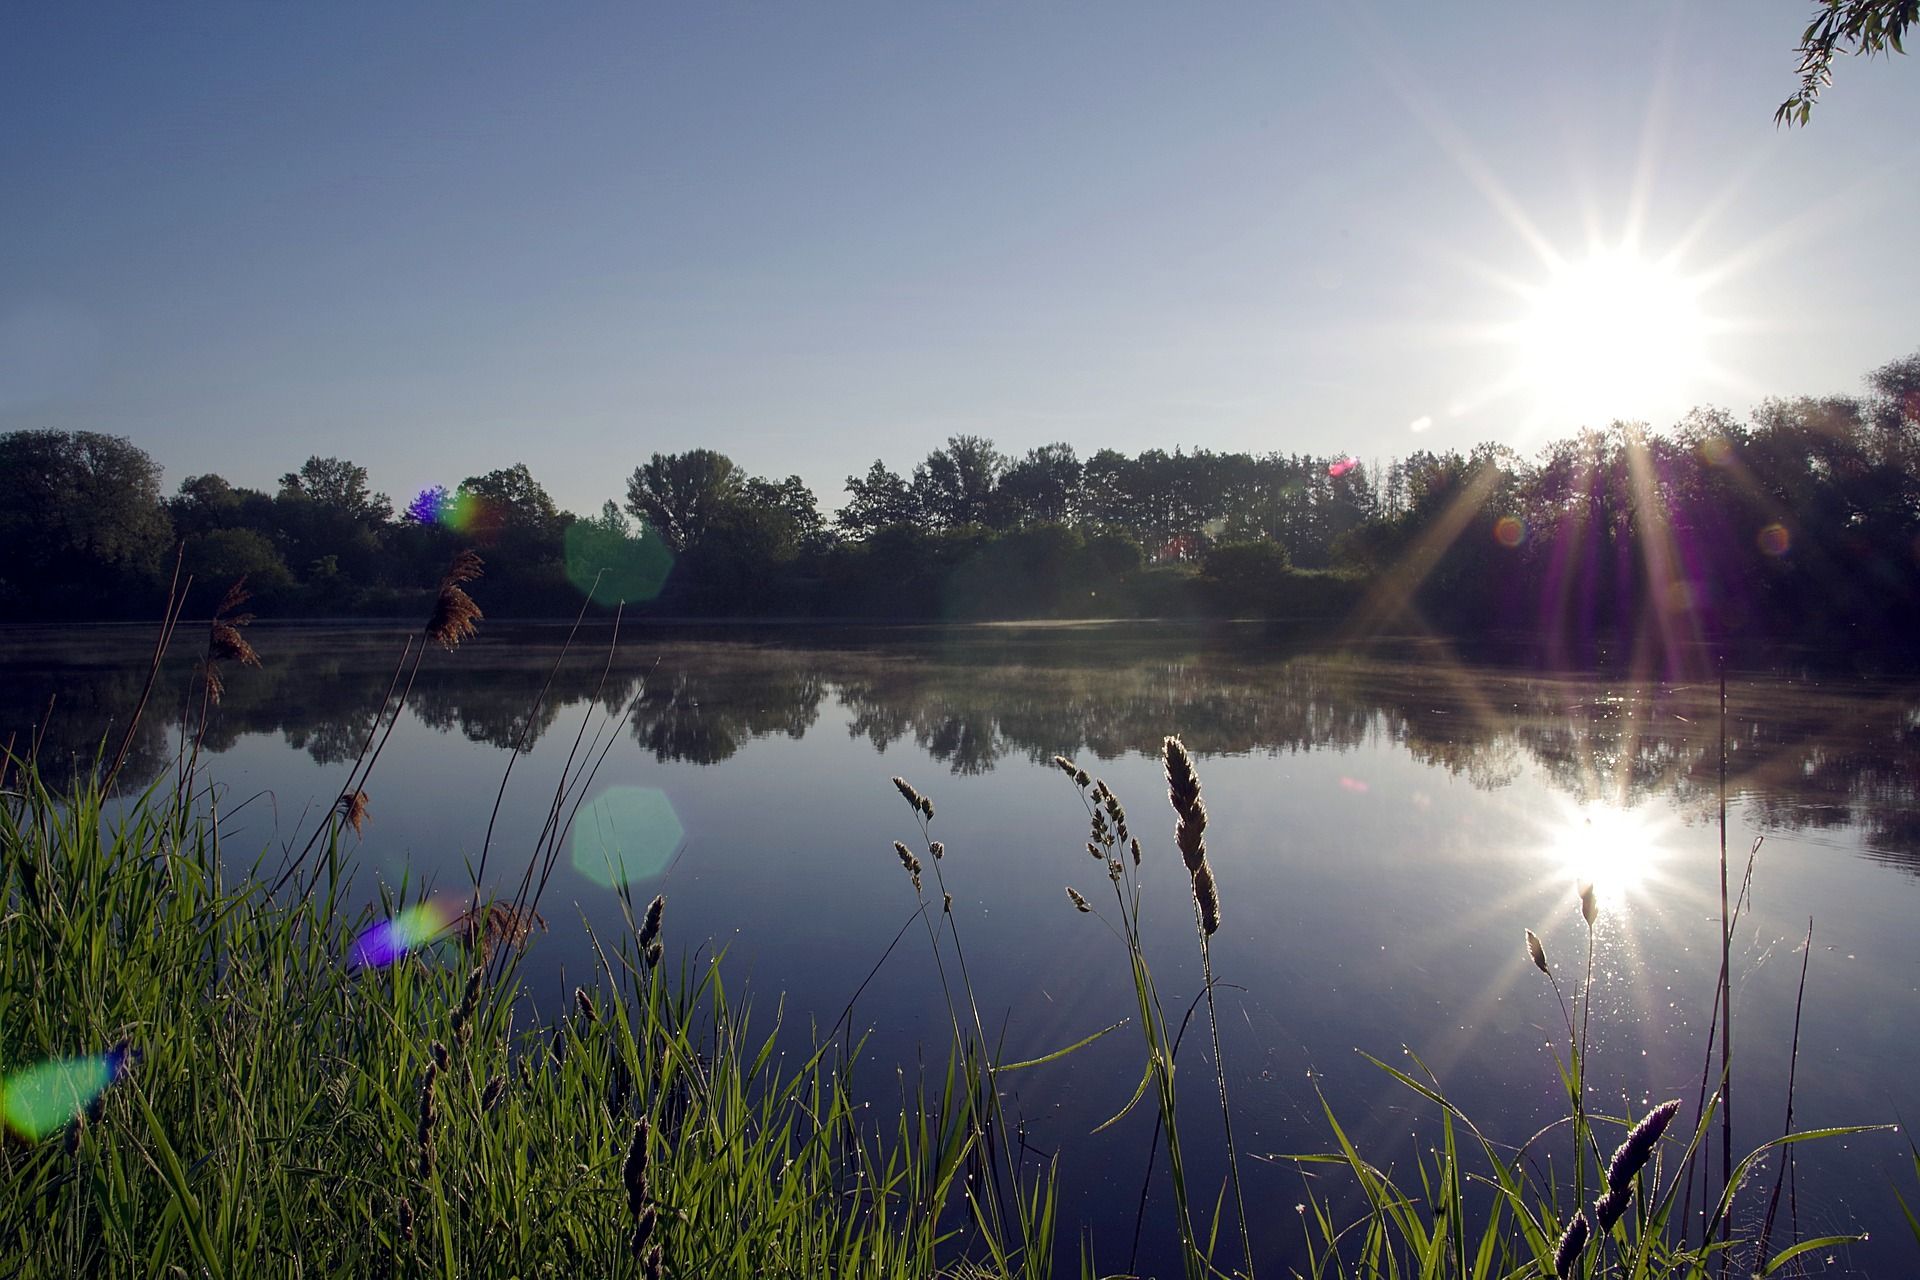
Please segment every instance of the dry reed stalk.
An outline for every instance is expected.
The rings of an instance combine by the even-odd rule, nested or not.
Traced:
[[[1192,759],[1178,736],[1163,739],[1163,756],[1171,806],[1176,814],[1175,843],[1191,876],[1202,960],[1203,985],[1228,1162],[1228,1172],[1236,1203],[1237,1219],[1248,1279],[1252,1280],[1255,1265],[1246,1203],[1240,1172],[1214,994],[1210,939],[1221,928],[1220,902],[1215,878],[1207,858],[1204,834],[1209,819]],[[1116,801],[1111,801],[1108,812],[1118,824],[1125,818]]]
[[[469,947],[477,950],[484,960],[498,945],[523,949],[535,925],[543,932],[547,932],[547,924],[537,912],[525,911],[516,912],[503,903],[491,902],[477,909],[469,908],[456,917],[449,928]]]
[[[181,583],[180,577],[185,541],[177,544],[176,559],[161,627],[141,694],[129,718],[113,760],[106,772],[102,784],[102,793],[109,793],[131,750],[137,730],[157,679],[161,665],[185,604],[186,592],[192,581],[190,574],[184,587]],[[33,758],[37,759],[37,739]]]

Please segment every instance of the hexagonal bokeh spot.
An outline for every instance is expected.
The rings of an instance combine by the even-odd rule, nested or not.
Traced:
[[[573,824],[570,841],[573,868],[596,883],[611,890],[663,874],[686,836],[670,798],[657,787],[613,786],[582,807]]]
[[[621,532],[597,521],[578,521],[569,526],[564,536],[565,566],[569,581],[583,594],[592,593],[594,599],[606,605],[619,602],[638,603],[657,598],[674,566],[674,554],[658,536],[644,530],[638,535]]]

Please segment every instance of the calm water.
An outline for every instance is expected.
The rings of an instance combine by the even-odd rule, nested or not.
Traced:
[[[1123,951],[1099,921],[1073,912],[1062,886],[1105,898],[1074,787],[1047,761],[1065,753],[1111,783],[1147,847],[1148,947],[1170,1005],[1198,991],[1198,960],[1156,752],[1162,734],[1181,733],[1198,758],[1225,915],[1216,950],[1226,1058],[1243,1148],[1257,1155],[1327,1147],[1315,1082],[1361,1141],[1405,1171],[1431,1114],[1355,1053],[1417,1052],[1485,1126],[1516,1142],[1562,1111],[1554,1060],[1562,1014],[1521,944],[1532,926],[1567,981],[1585,954],[1575,881],[1591,877],[1600,893],[1593,1063],[1602,1108],[1616,1113],[1678,1095],[1692,1117],[1717,966],[1715,687],[1545,676],[1462,663],[1437,650],[1394,656],[1300,650],[1254,630],[1139,627],[695,632],[628,629],[608,669],[604,631],[564,662],[537,716],[528,712],[560,648],[561,629],[496,627],[455,654],[430,653],[372,783],[359,883],[431,880],[456,897],[479,854],[495,789],[521,741],[487,877],[510,893],[579,731],[613,738],[547,896],[535,972],[555,991],[590,964],[583,927],[620,928],[614,882],[624,876],[639,901],[665,891],[670,948],[721,949],[768,1027],[780,994],[795,1047],[838,1014],[915,906],[890,842],[918,835],[888,776],[901,773],[929,795],[975,983],[1011,1059],[1050,1052],[1131,1012]],[[1813,917],[1795,1126],[1891,1121],[1919,1113],[1920,688],[1758,671],[1731,677],[1729,846],[1739,872],[1754,836],[1764,836],[1734,951],[1737,1148],[1779,1133],[1803,937]],[[233,672],[206,735],[229,845],[269,860],[336,794],[394,669],[400,630],[259,627],[251,634],[267,665]],[[1088,1135],[1130,1095],[1141,1061],[1133,1027],[1055,1065],[1004,1079],[1033,1148],[1063,1156],[1066,1223],[1085,1223],[1109,1269],[1126,1264],[1150,1115]],[[54,710],[41,757],[85,754],[137,700],[151,637],[146,631],[0,632],[0,742]],[[1872,1229],[1872,1243],[1836,1252],[1826,1273],[1911,1274],[1920,1264],[1889,1187],[1919,1194],[1902,1135],[1801,1148],[1797,1206],[1802,1234]],[[920,1044],[944,1045],[938,981],[925,942],[895,951],[853,1011],[874,1034],[864,1070],[875,1097],[894,1095]],[[1300,1176],[1290,1164],[1252,1161],[1246,1170],[1258,1245],[1276,1259],[1298,1252]],[[1190,1159],[1209,1188],[1221,1173],[1208,1067],[1199,1038],[1187,1044]],[[166,770],[190,661],[170,663],[134,762],[145,778]],[[1155,1198],[1140,1266],[1165,1269],[1168,1208]],[[1757,1214],[1773,1176],[1744,1200]]]

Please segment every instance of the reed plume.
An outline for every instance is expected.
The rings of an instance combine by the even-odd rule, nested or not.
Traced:
[[[207,697],[217,705],[224,691],[224,682],[219,672],[219,663],[229,661],[256,668],[262,664],[257,653],[240,631],[254,619],[254,614],[239,611],[251,595],[245,588],[246,576],[242,575],[228,588],[210,622],[208,640],[202,667]]]
[[[463,588],[464,584],[476,581],[482,574],[483,560],[471,550],[463,550],[454,558],[439,585],[435,606],[424,629],[425,635],[449,650],[456,648],[461,641],[477,634],[476,622],[484,618],[482,611]]]
[[[345,821],[358,837],[363,835],[364,827],[369,818],[369,797],[365,791],[357,789],[350,793],[343,793],[337,802],[342,812]]]

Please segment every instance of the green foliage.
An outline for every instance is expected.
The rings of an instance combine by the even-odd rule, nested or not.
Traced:
[[[293,585],[293,577],[272,540],[254,530],[243,528],[217,528],[186,538],[183,568],[216,599],[234,580],[245,577],[257,607],[273,607]]]
[[[46,616],[101,612],[110,616],[151,612],[171,539],[170,522],[159,501],[160,469],[146,453],[125,439],[91,432],[25,431],[0,436],[0,569],[0,601],[12,600],[16,608]]]
[[[1832,83],[1832,63],[1838,54],[1866,55],[1904,53],[1903,40],[1908,30],[1920,19],[1920,0],[1816,0],[1814,18],[1803,31],[1798,47],[1800,87],[1775,110],[1775,124],[1806,125],[1821,90]]]
[[[635,469],[628,481],[626,510],[649,526],[676,555],[698,545],[713,524],[744,492],[747,476],[726,456],[711,450],[697,449],[680,454],[653,454],[648,462]]]

